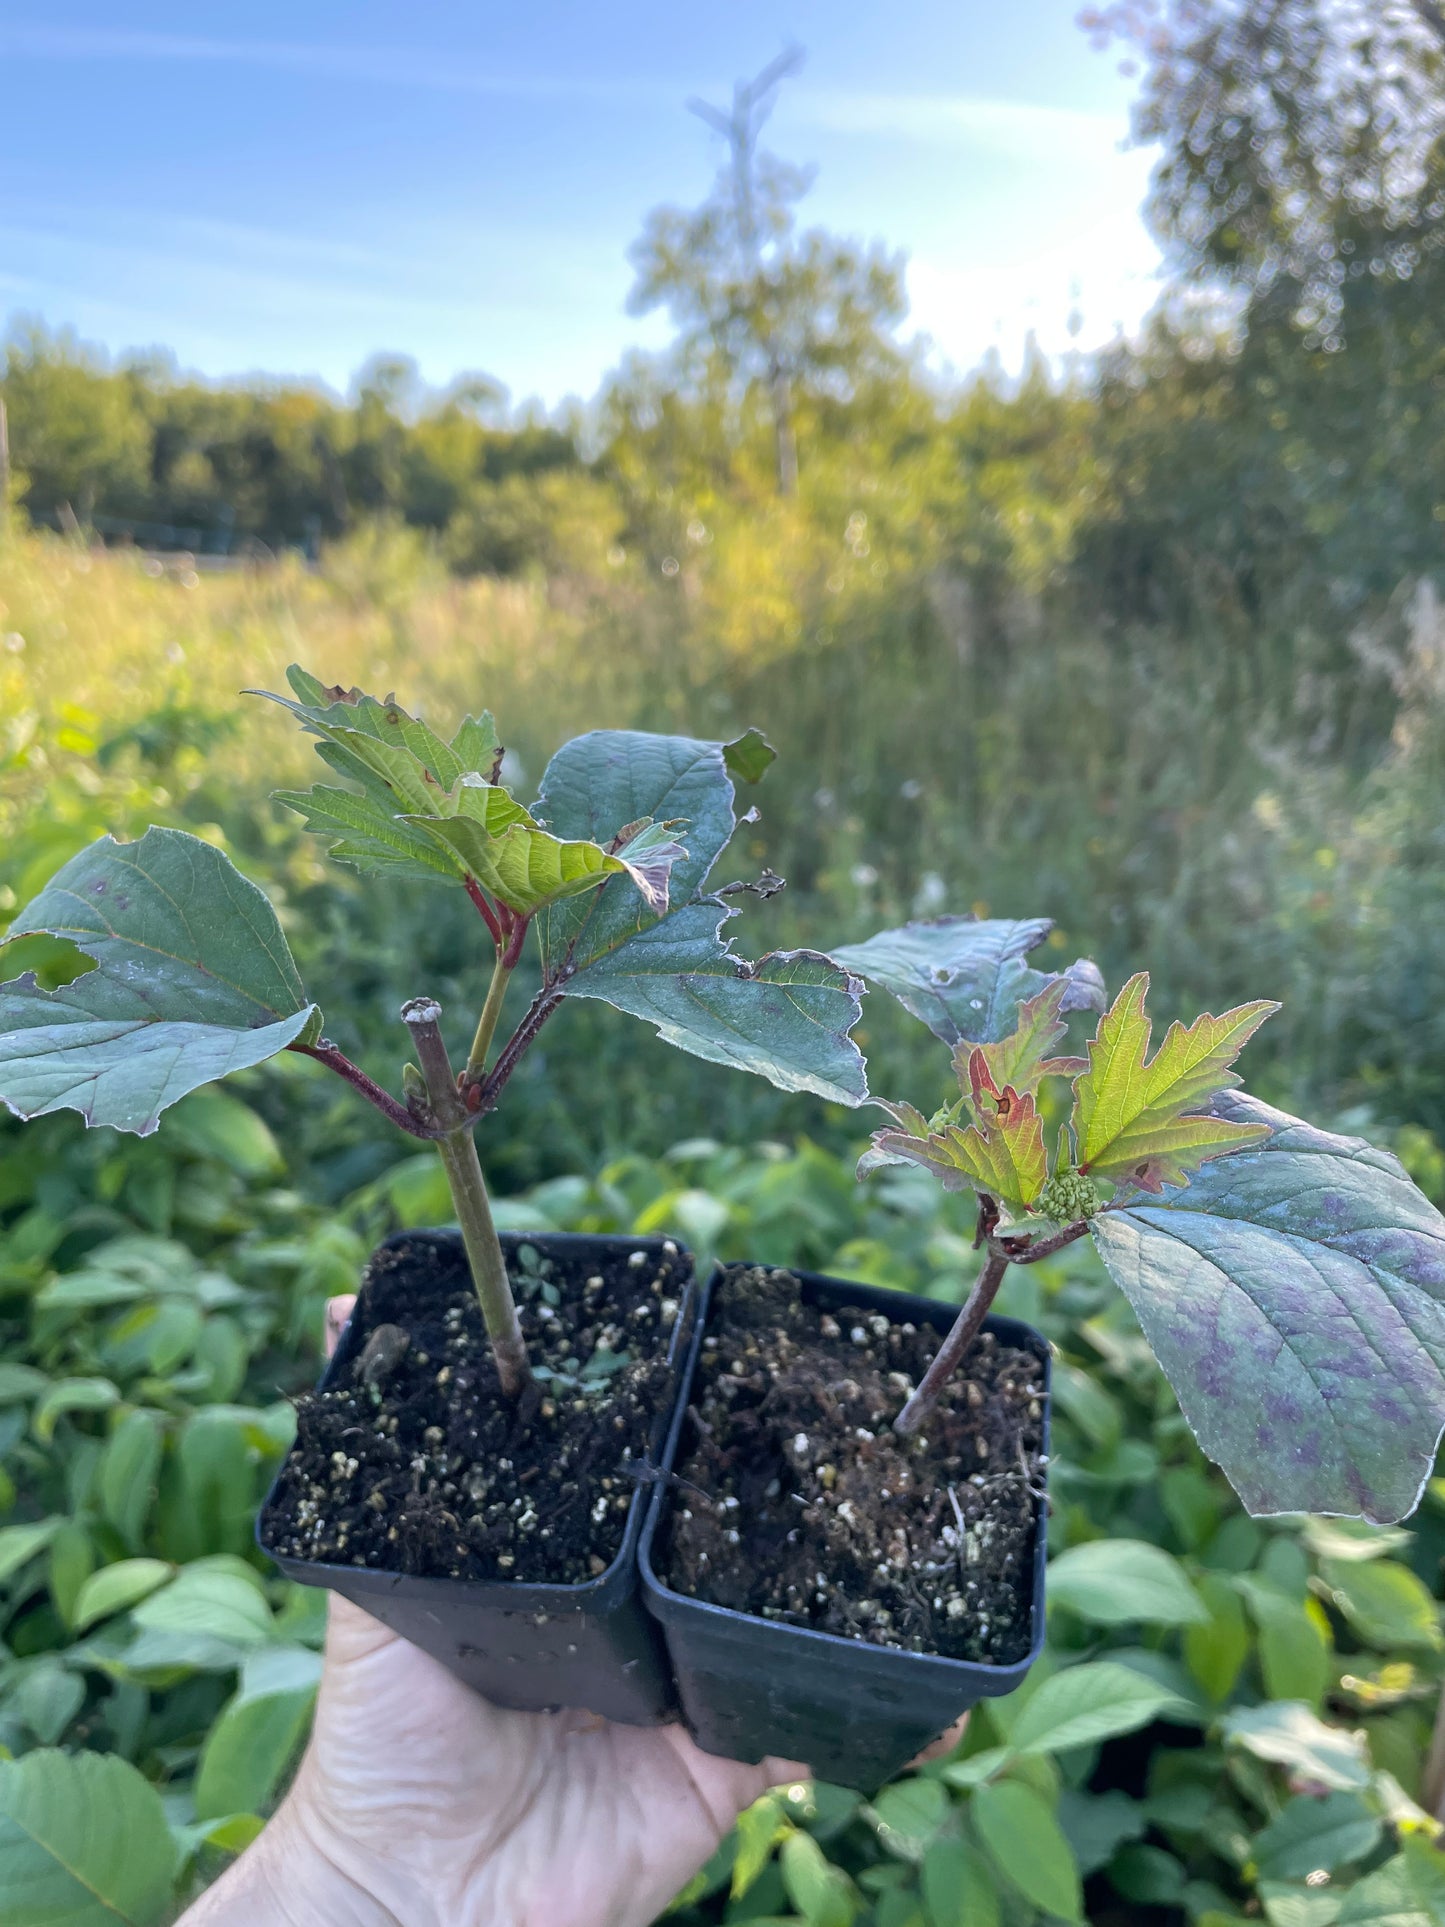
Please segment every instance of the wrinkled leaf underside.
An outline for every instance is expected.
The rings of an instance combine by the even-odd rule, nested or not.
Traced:
[[[318,739],[317,752],[336,772],[359,786],[353,791],[320,784],[306,792],[278,791],[277,800],[302,814],[311,830],[336,839],[329,854],[365,872],[402,871],[413,876],[469,877],[516,914],[529,917],[546,904],[591,891],[608,876],[628,876],[655,911],[666,906],[669,870],[679,847],[670,837],[654,840],[637,863],[588,841],[562,841],[541,827],[530,813],[496,782],[501,755],[491,714],[466,720],[449,744],[394,702],[382,703],[355,690],[337,700],[314,678],[294,667],[287,673],[299,701],[277,697]],[[638,823],[638,835],[656,826]]]
[[[319,1035],[320,1013],[309,1003],[275,915],[265,897],[210,845],[179,831],[153,828],[132,845],[104,837],[67,863],[10,927],[13,937],[42,931],[70,940],[98,966],[55,992],[46,992],[29,975],[0,987],[0,1101],[25,1118],[68,1107],[95,1123],[148,1135],[164,1108],[203,1083],[270,1058],[291,1043]]]
[[[1109,1269],[1129,1299],[1202,1447],[1223,1468],[1250,1511],[1335,1513],[1393,1522],[1413,1509],[1431,1469],[1445,1414],[1445,1221],[1390,1155],[1364,1142],[1319,1131],[1239,1093],[1217,1096],[1212,1113],[1227,1122],[1265,1128],[1269,1141],[1209,1164],[1187,1188],[1158,1203],[1107,1211],[1095,1223],[1095,1237]]]

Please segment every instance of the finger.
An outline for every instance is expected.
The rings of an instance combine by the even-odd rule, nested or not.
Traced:
[[[364,1658],[394,1642],[398,1636],[358,1605],[333,1591],[328,1594],[328,1617],[326,1649],[329,1660],[347,1662]]]
[[[355,1294],[341,1294],[328,1300],[325,1310],[323,1338],[325,1356],[329,1357],[335,1352],[345,1325],[350,1317],[356,1301]]]
[[[960,1743],[966,1730],[969,1715],[966,1711],[946,1732],[924,1749],[910,1762],[910,1766],[915,1767],[946,1757]]]

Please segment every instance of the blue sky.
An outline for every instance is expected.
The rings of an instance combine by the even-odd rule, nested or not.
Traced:
[[[704,6],[684,0],[412,0],[252,0],[244,10],[71,0],[64,9],[0,0],[0,312],[31,311],[113,349],[168,345],[184,365],[217,377],[260,370],[320,378],[339,390],[375,350],[412,354],[431,383],[483,368],[520,399],[591,395],[628,346],[661,344],[666,322],[627,316],[628,248],[651,205],[699,200],[719,162],[718,142],[683,106],[692,93],[718,100],[792,40],[808,49],[804,75],[786,86],[769,133],[775,150],[819,169],[803,218],[907,251],[913,328],[932,338],[936,360],[967,369],[993,346],[1015,367],[1030,328],[1051,354],[1068,349],[1071,311],[1085,349],[1137,324],[1157,294],[1157,252],[1138,214],[1151,157],[1125,150],[1131,84],[1075,28],[1076,0],[738,0]]]

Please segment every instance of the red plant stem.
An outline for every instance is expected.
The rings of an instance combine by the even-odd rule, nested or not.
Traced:
[[[989,1256],[967,1300],[922,1379],[894,1423],[894,1431],[903,1436],[914,1435],[936,1408],[942,1389],[969,1351],[990,1309],[1010,1264],[1032,1265],[1083,1238],[1089,1228],[1087,1220],[1081,1220],[1037,1243],[987,1234]]]
[[[554,988],[545,988],[537,993],[526,1015],[501,1052],[482,1085],[476,1115],[484,1115],[495,1109],[500,1095],[521,1057],[533,1041],[543,1025],[563,1001],[562,993]]]
[[[993,1302],[1010,1262],[1007,1256],[992,1251],[967,1300],[920,1383],[894,1422],[893,1431],[905,1437],[917,1432],[936,1407],[943,1387],[971,1347]]]
[[[1013,1264],[1026,1265],[1040,1261],[1067,1247],[1087,1234],[1089,1227],[1088,1220],[1080,1220],[1062,1231],[1038,1242],[1023,1243],[1014,1249],[1015,1241],[1007,1237],[989,1240],[990,1251],[997,1251]]]
[[[520,959],[524,945],[526,934],[530,924],[530,918],[514,915],[512,925],[502,957],[502,966],[509,971],[515,968]]]
[[[321,1062],[344,1079],[394,1124],[409,1135],[431,1141],[441,1136],[441,1131],[422,1122],[406,1107],[382,1088],[338,1049],[324,1041],[314,1046],[294,1043],[286,1048]]]
[[[486,923],[499,950],[503,948],[507,939],[495,908],[474,878],[469,875],[465,879],[465,887],[469,896]]]

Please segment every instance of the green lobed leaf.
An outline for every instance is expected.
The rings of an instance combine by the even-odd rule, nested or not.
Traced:
[[[1178,1561],[1160,1547],[1135,1539],[1107,1539],[1082,1543],[1059,1554],[1048,1566],[1046,1597],[1051,1605],[1061,1605],[1092,1623],[1102,1625],[1138,1623],[1178,1626],[1207,1623],[1210,1615]]]
[[[318,737],[318,753],[334,768],[359,782],[374,796],[383,790],[399,799],[403,807],[425,810],[434,791],[451,791],[468,770],[460,754],[393,700],[380,701],[355,688],[327,687],[294,664],[286,672],[296,700],[265,691],[249,691],[287,708],[309,733]]]
[[[0,1762],[0,1917],[20,1927],[152,1927],[170,1912],[175,1854],[160,1797],[135,1768],[115,1755],[37,1750],[16,1761]]]
[[[450,855],[459,873],[470,875],[489,893],[519,915],[531,917],[544,907],[590,892],[613,877],[624,877],[636,887],[649,911],[657,916],[666,912],[670,869],[686,852],[665,827],[649,822],[634,825],[627,846],[638,852],[636,862],[623,849],[615,852],[594,841],[561,839],[545,829],[504,790],[468,776],[430,812],[400,818]]]
[[[1152,1026],[1144,1008],[1150,977],[1141,971],[1123,987],[1089,1044],[1089,1067],[1076,1083],[1073,1121],[1080,1171],[1136,1184],[1157,1194],[1164,1184],[1183,1185],[1200,1163],[1259,1141],[1264,1133],[1259,1126],[1201,1113],[1214,1095],[1240,1082],[1229,1066],[1260,1024],[1279,1006],[1266,1000],[1243,1006],[1217,1017],[1203,1015],[1190,1026],[1173,1023],[1151,1061],[1145,1062]]]
[[[718,933],[733,911],[711,898],[674,911],[662,922],[589,965],[567,981],[567,994],[600,999],[654,1024],[665,1041],[706,1060],[756,1072],[783,1090],[805,1090],[850,1107],[867,1097],[863,1058],[848,1033],[860,1016],[859,987],[834,961],[807,951],[773,953],[752,964],[736,956]]]
[[[1170,1689],[1130,1669],[1105,1660],[1069,1667],[1046,1680],[1029,1697],[1008,1735],[1009,1749],[1018,1754],[1056,1753],[1136,1730],[1180,1707],[1181,1701]]]
[[[1235,1092],[1215,1099],[1215,1108],[1230,1121],[1268,1128],[1268,1141],[1207,1166],[1187,1189],[1158,1202],[1104,1212],[1092,1226],[1099,1251],[1128,1298],[1203,1450],[1221,1466],[1251,1513],[1342,1513],[1388,1524],[1412,1511],[1430,1473],[1445,1414],[1445,1222],[1392,1156],[1360,1140],[1328,1134]]]
[[[971,1063],[976,1053],[996,1089],[1012,1088],[1022,1095],[1036,1095],[1044,1076],[1074,1076],[1088,1067],[1082,1058],[1049,1056],[1053,1046],[1067,1034],[1062,1014],[1070,984],[1061,977],[1019,1005],[1015,1029],[998,1042],[973,1046],[961,1041],[954,1049],[955,1070],[966,1093],[976,1079]]]
[[[1080,958],[1063,973],[1042,972],[1022,961],[1053,929],[1051,919],[985,920],[951,916],[907,924],[834,951],[837,961],[887,991],[946,1042],[998,1043],[1015,1031],[1019,1006],[1057,980],[1065,984],[1059,1011],[1104,1007],[1103,984],[1095,965]]]
[[[443,842],[402,820],[408,812],[429,817],[466,778],[494,785],[502,756],[491,714],[466,719],[449,745],[393,701],[380,702],[356,689],[325,686],[294,664],[287,672],[296,700],[256,691],[290,710],[318,740],[317,751],[330,767],[359,786],[359,793],[320,784],[304,792],[276,791],[276,800],[302,814],[312,832],[337,837],[328,854],[364,872],[453,877],[460,875],[457,857]],[[508,797],[512,810],[526,813]]]
[[[11,936],[43,931],[70,940],[98,966],[52,993],[41,989],[32,974],[0,986],[0,1101],[23,1118],[70,1107],[88,1122],[148,1135],[165,1107],[205,1083],[264,1061],[289,1045],[319,1035],[320,1013],[308,1002],[274,912],[262,894],[213,846],[180,831],[152,828],[134,844],[120,844],[106,836],[68,862],[10,925]]]
[[[366,874],[391,874],[423,879],[457,877],[459,867],[453,854],[439,846],[434,839],[393,813],[391,797],[386,804],[368,795],[327,785],[316,785],[306,791],[275,790],[273,800],[303,816],[307,831],[335,839],[327,852],[335,860]]]
[[[995,1867],[1025,1898],[1046,1913],[1072,1922],[1082,1919],[1082,1894],[1076,1861],[1049,1805],[1033,1788],[1015,1780],[983,1785],[972,1796],[971,1813],[979,1835]]]
[[[969,1187],[989,1194],[1022,1211],[1035,1204],[1049,1174],[1043,1135],[1033,1096],[1010,1089],[991,1094],[982,1093],[976,1083],[975,1122],[965,1127],[951,1123],[920,1138],[910,1130],[874,1133],[871,1151],[859,1165],[860,1176],[875,1163],[901,1158],[918,1163],[938,1177],[947,1191]],[[983,1063],[981,1051],[973,1052],[975,1074]]]

